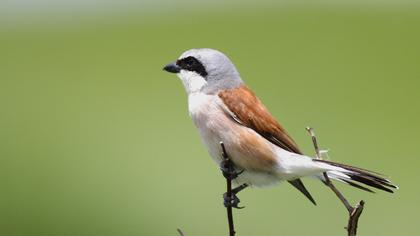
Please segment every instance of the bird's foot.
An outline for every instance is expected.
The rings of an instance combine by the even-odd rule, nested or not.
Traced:
[[[229,197],[229,194],[227,192],[223,194],[224,202],[224,206],[227,207],[232,207],[237,209],[241,209],[245,207],[241,207],[237,205],[240,203],[240,199],[238,198],[236,194],[248,187],[248,184],[243,184],[231,190],[231,193]]]
[[[224,206],[226,207],[230,207],[238,209],[240,209],[245,208],[237,205],[240,203],[240,199],[236,196],[236,194],[232,192],[230,196],[226,193],[223,194],[224,202]]]
[[[224,177],[229,180],[232,180],[238,177],[244,170],[237,172],[233,166],[233,164],[230,159],[224,159],[220,164],[220,168],[222,172]]]

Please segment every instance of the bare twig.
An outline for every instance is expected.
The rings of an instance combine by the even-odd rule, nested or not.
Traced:
[[[234,236],[235,234],[234,224],[233,219],[232,207],[233,206],[229,205],[227,207],[226,205],[228,221],[229,229],[229,234],[230,236]],[[222,156],[225,162],[225,164],[224,168],[226,168],[231,171],[235,170],[234,169],[233,164],[229,158],[224,145],[223,142],[220,142],[220,144],[222,148]],[[232,195],[232,182],[231,178],[226,178],[227,192],[226,191],[227,196],[231,197]]]
[[[358,221],[364,207],[364,201],[362,200],[354,207],[350,205],[350,204],[347,200],[335,186],[332,182],[328,176],[326,172],[323,173],[324,178],[324,182],[335,194],[340,200],[346,208],[349,214],[348,225],[344,228],[348,231],[348,236],[355,236],[357,232]],[[307,127],[306,129],[311,136],[312,140],[315,150],[317,159],[322,159],[320,152],[320,151],[316,137],[314,132],[312,128],[311,127]]]
[[[358,221],[361,214],[364,208],[364,202],[362,199],[353,209],[353,210],[349,215],[348,225],[346,228],[348,232],[348,236],[356,236],[357,232]]]
[[[178,232],[180,236],[185,236],[182,230],[178,228],[177,231]]]

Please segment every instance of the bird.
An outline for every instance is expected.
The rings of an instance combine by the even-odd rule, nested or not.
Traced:
[[[182,82],[188,97],[188,108],[189,114],[200,135],[202,142],[217,165],[223,165],[222,148],[225,147],[236,172],[233,182],[236,188],[231,191],[235,194],[247,187],[260,187],[271,186],[286,181],[298,190],[316,206],[316,202],[301,180],[305,177],[314,177],[325,182],[324,172],[331,179],[339,181],[369,192],[374,192],[364,185],[392,193],[398,187],[385,178],[382,174],[353,166],[315,158],[305,155],[285,129],[275,118],[261,101],[242,79],[236,67],[228,57],[218,50],[207,48],[194,48],[186,51],[180,55],[178,59],[164,66],[163,70],[177,75]],[[237,208],[239,200],[235,195],[236,200],[230,203],[231,199],[225,199],[225,206],[230,204]]]

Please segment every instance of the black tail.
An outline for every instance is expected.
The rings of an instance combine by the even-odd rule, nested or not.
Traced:
[[[315,161],[325,163],[329,165],[341,168],[347,171],[339,172],[342,174],[346,175],[348,178],[343,177],[339,175],[335,175],[331,172],[331,178],[339,180],[347,183],[352,186],[369,192],[374,192],[366,187],[356,183],[361,183],[374,188],[382,190],[388,192],[393,193],[393,190],[390,188],[397,189],[399,188],[390,182],[390,180],[384,178],[382,174],[371,171],[364,169],[348,165],[324,160],[316,159],[312,159]],[[330,173],[327,174],[330,176]]]

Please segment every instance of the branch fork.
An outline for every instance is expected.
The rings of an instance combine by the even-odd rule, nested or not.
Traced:
[[[349,216],[347,227],[344,228],[348,231],[348,236],[356,236],[357,232],[358,222],[359,218],[363,211],[365,202],[362,200],[357,204],[353,207],[339,190],[337,189],[328,176],[326,172],[324,172],[323,175],[325,180],[323,181],[335,194],[340,200],[346,208],[348,212]],[[313,130],[313,128],[309,127],[306,128],[306,129],[310,135],[315,149],[317,159],[322,159],[320,150],[318,144],[317,139]]]

